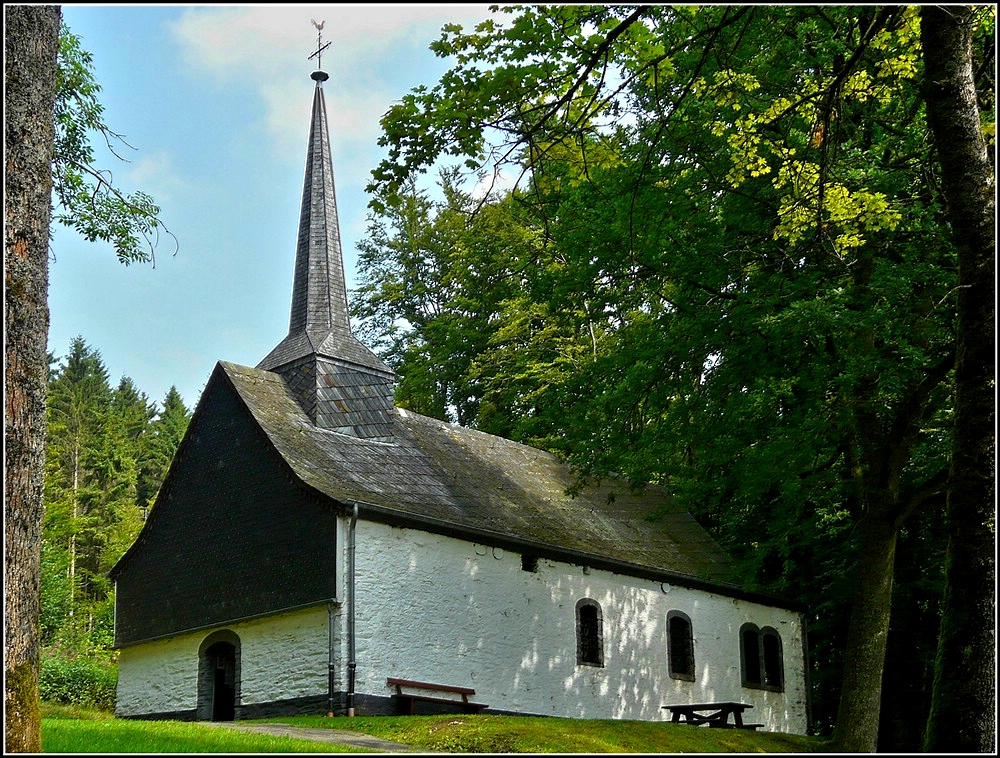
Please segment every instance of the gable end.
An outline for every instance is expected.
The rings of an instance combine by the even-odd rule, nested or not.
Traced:
[[[222,371],[217,369],[207,386],[149,519],[137,542],[113,570],[116,586],[116,646],[121,646],[185,631],[332,599],[336,594],[336,513],[334,503],[300,487],[282,459],[275,452]]]

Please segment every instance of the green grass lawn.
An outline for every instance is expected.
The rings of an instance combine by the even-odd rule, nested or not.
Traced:
[[[244,723],[285,723],[293,726],[358,731],[387,740],[412,745],[417,752],[572,753],[660,753],[705,752],[766,753],[824,752],[830,750],[825,740],[778,733],[712,729],[660,722],[567,719],[550,717],[475,715],[439,715],[431,716],[366,716],[346,717],[302,716]],[[195,723],[120,720],[102,712],[46,706],[43,710],[43,748],[45,752],[80,753],[186,753],[363,752],[351,747],[254,734]]]
[[[171,721],[147,721],[116,719],[110,714],[99,711],[68,707],[43,705],[42,732],[42,752],[75,754],[82,753],[272,753],[325,752],[364,752],[348,747],[267,735],[252,734],[200,724]]]
[[[824,740],[812,737],[731,729],[713,729],[661,722],[569,719],[550,717],[485,715],[464,715],[348,717],[303,716],[269,720],[296,726],[356,730],[384,739],[411,745],[423,751],[530,753],[556,752],[565,753],[615,753],[733,752],[758,753],[824,752],[830,749]]]

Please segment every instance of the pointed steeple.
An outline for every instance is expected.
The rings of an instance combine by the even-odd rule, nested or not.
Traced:
[[[329,77],[324,71],[315,71],[310,77],[316,82],[301,207],[288,334],[256,367],[281,374],[306,412],[317,426],[361,437],[386,440],[391,437],[394,372],[352,335],[338,219],[328,124],[322,85]]]

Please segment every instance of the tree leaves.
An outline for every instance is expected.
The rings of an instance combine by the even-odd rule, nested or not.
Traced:
[[[101,241],[112,244],[120,263],[155,262],[154,256],[161,231],[171,236],[160,217],[160,209],[149,195],[140,191],[125,194],[115,186],[111,172],[96,168],[91,135],[97,133],[116,157],[124,161],[117,151],[123,146],[133,149],[120,134],[113,132],[103,120],[104,109],[98,98],[101,89],[94,76],[92,55],[81,47],[81,41],[63,24],[60,36],[57,92],[54,115],[55,129],[55,148],[52,166],[54,200],[57,206],[52,218],[74,229],[90,242]]]
[[[501,300],[488,289],[469,290],[466,297],[491,302],[487,338],[466,369],[481,399],[470,424],[559,450],[586,476],[624,475],[636,484],[662,482],[744,562],[744,580],[762,589],[793,591],[824,614],[820,626],[833,630],[832,614],[845,615],[850,591],[842,578],[857,549],[849,537],[865,517],[899,520],[940,499],[948,459],[956,268],[923,110],[917,9],[896,7],[536,6],[512,9],[503,29],[446,30],[437,49],[457,62],[434,88],[423,88],[382,122],[391,157],[375,172],[373,208],[448,154],[486,168],[514,167],[523,179],[508,195],[479,209],[508,206],[526,244],[511,246]],[[473,268],[488,239],[472,232],[448,266]],[[984,65],[981,92],[987,122],[992,93]],[[830,724],[833,697],[827,689],[819,699]],[[982,61],[990,60],[986,33],[977,31]],[[835,691],[838,674],[819,677]],[[837,652],[822,654],[834,666]]]

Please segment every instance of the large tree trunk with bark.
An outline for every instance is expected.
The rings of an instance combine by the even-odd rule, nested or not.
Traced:
[[[942,617],[931,707],[924,748],[931,752],[995,752],[995,389],[993,382],[995,363],[995,180],[982,132],[972,66],[972,33],[974,8],[959,6],[923,7],[922,12],[922,39],[925,63],[925,91],[929,120],[939,158],[943,186],[959,263],[957,350],[955,369],[955,421],[946,520],[948,543]]]
[[[5,752],[42,752],[38,687],[39,655],[40,562],[46,413],[48,306],[48,248],[50,217],[51,167],[54,140],[53,121],[61,6],[13,5],[5,9],[5,402]]]
[[[874,508],[859,521],[856,528],[858,556],[855,565],[855,587],[846,647],[847,653],[840,702],[832,740],[840,752],[875,752],[877,743],[881,700],[881,689],[891,609],[893,577],[898,524],[889,507]]]

